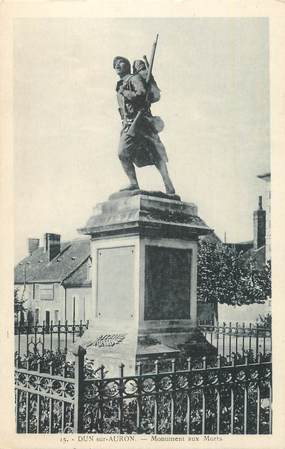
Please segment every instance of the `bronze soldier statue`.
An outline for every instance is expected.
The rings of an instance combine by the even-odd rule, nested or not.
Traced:
[[[119,158],[125,172],[129,179],[130,184],[122,190],[134,190],[139,189],[136,173],[135,166],[140,167],[151,165],[155,165],[161,174],[167,194],[175,194],[175,190],[168,173],[167,164],[168,159],[165,148],[160,139],[158,133],[163,127],[163,121],[158,117],[153,117],[150,108],[151,103],[159,99],[159,90],[152,76],[149,85],[147,85],[145,72],[147,68],[143,60],[135,61],[133,74],[131,74],[131,68],[129,60],[120,56],[116,56],[113,61],[113,67],[120,79],[117,83],[116,89],[120,115],[122,120],[122,127],[119,144]]]

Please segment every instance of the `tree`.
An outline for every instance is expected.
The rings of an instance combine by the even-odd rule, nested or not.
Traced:
[[[223,303],[233,305],[237,305],[257,303],[261,303],[271,296],[271,268],[270,263],[265,264],[263,268],[259,269],[255,260],[251,257],[246,259],[233,248],[222,244],[213,243],[202,239],[199,243],[198,260],[198,275],[197,292],[199,301],[211,303]]]
[[[20,315],[20,321],[22,321],[22,319],[23,315],[26,310],[25,306],[24,308],[24,303],[27,301],[23,298],[23,294],[20,298],[19,295],[19,289],[15,288],[14,291],[14,315],[15,319],[19,318]]]

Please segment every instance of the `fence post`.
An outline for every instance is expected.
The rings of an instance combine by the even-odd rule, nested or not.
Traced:
[[[259,325],[257,322],[256,327],[256,347],[255,352],[256,352],[255,356],[257,360],[258,357],[259,349]]]
[[[205,385],[203,382],[202,389],[202,434],[205,434],[206,432],[206,392]],[[203,374],[206,374],[207,366],[207,360],[206,356],[203,356],[202,359],[202,369],[204,370]]]
[[[120,374],[119,383],[119,396],[118,401],[119,421],[119,433],[121,434],[123,433],[123,429],[124,409],[124,402],[123,398],[124,382],[123,380],[124,376],[124,368],[125,366],[122,362],[119,367],[119,376]]]
[[[74,350],[73,354],[75,355],[75,384],[74,407],[74,433],[82,433],[83,429],[83,410],[84,400],[83,396],[84,392],[84,357],[87,351],[80,345]]]
[[[217,418],[216,427],[216,434],[220,434],[221,422],[221,389],[219,383],[216,387],[216,393],[217,397],[216,406],[216,414]],[[221,355],[218,355],[217,358],[217,367],[219,371],[221,368]]]

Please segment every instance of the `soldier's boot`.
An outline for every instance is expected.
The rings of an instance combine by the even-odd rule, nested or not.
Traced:
[[[166,193],[169,194],[175,194],[175,189],[170,178],[167,167],[166,163],[164,161],[160,161],[156,163],[156,165],[162,177],[165,187]]]
[[[122,190],[120,191],[129,190],[137,190],[139,189],[139,185],[137,180],[135,168],[133,163],[130,161],[124,158],[120,158],[121,163],[126,174],[129,179],[130,183],[129,185],[119,190]]]

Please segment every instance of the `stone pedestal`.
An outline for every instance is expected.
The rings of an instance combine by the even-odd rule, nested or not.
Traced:
[[[85,227],[78,231],[91,236],[93,314],[90,320],[90,330],[84,335],[85,347],[89,348],[89,357],[100,358],[100,363],[118,366],[121,360],[131,372],[134,368],[135,360],[152,357],[173,356],[182,352],[186,355],[201,354],[201,349],[205,350],[205,341],[197,330],[197,298],[196,294],[197,276],[197,252],[198,236],[206,234],[211,230],[197,215],[197,207],[193,204],[182,202],[178,196],[170,196],[157,192],[146,192],[136,191],[113,194],[108,201],[98,204],[95,208]]]

